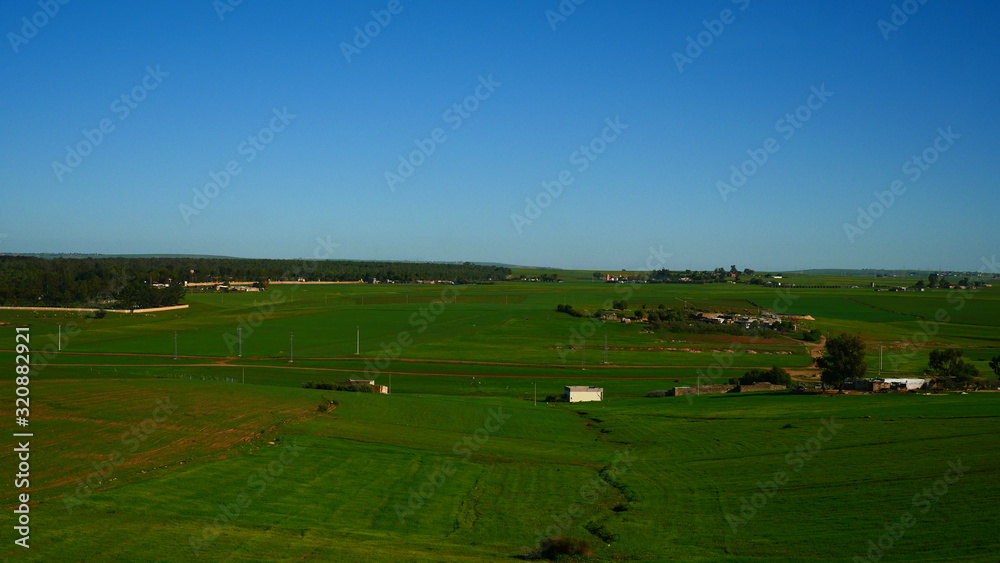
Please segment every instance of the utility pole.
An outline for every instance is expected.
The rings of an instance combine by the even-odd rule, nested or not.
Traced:
[[[238,327],[237,331],[238,335],[238,357],[242,358],[242,327]]]
[[[607,334],[605,334],[604,337],[604,358],[603,363],[606,364],[608,363],[608,351]]]
[[[586,370],[586,363],[585,359],[586,347],[586,340],[583,340],[582,349],[582,354],[581,358],[582,366],[581,370]]]
[[[289,356],[289,363],[293,363],[293,349],[294,333],[290,331],[290,342],[289,349],[290,347]]]
[[[356,346],[356,352],[355,356],[360,354],[360,327],[359,324],[356,328],[357,333]]]
[[[532,406],[537,406],[537,382],[533,382],[534,396],[534,405]]]
[[[61,351],[61,323],[59,323],[58,326],[58,332],[57,345],[58,351]]]
[[[175,330],[173,335],[174,337],[174,360],[177,360],[178,355],[177,336],[177,331]]]
[[[881,377],[882,365],[883,364],[882,359],[882,344],[880,341],[879,346],[879,368],[878,373],[880,378]]]

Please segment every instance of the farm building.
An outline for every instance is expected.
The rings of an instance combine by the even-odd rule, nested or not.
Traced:
[[[866,378],[853,381],[854,389],[861,391],[877,392],[884,391],[907,391],[920,389],[927,383],[927,379],[917,378]]]
[[[591,401],[602,401],[604,393],[603,388],[590,386],[565,386],[564,397],[569,403]]]
[[[767,382],[758,382],[753,384],[726,384],[712,385],[680,386],[664,391],[654,391],[646,396],[653,397],[693,395],[712,394],[735,393],[766,391],[785,391],[787,386],[774,384]]]

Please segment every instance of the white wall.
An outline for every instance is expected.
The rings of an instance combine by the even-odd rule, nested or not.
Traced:
[[[569,402],[602,401],[604,392],[595,390],[593,391],[570,391]]]

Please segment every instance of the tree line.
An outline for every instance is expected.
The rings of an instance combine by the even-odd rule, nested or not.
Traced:
[[[0,304],[8,306],[98,306],[116,304],[133,308],[174,304],[183,297],[185,283],[205,282],[254,281],[264,285],[269,281],[294,281],[300,279],[311,281],[374,281],[415,282],[419,280],[444,280],[459,283],[479,283],[506,279],[511,273],[510,268],[466,263],[459,264],[373,261],[322,261],[221,258],[149,257],[114,257],[46,258],[31,256],[0,255]],[[154,288],[154,283],[165,287]]]

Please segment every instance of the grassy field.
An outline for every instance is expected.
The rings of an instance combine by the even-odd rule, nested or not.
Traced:
[[[750,367],[782,366],[809,371],[810,349],[796,340],[649,332],[645,327],[571,317],[554,311],[558,303],[594,311],[610,300],[626,299],[632,307],[692,305],[723,310],[768,308],[816,318],[807,325],[830,333],[859,331],[869,344],[870,366],[877,366],[879,342],[898,373],[920,373],[931,347],[959,346],[985,375],[989,358],[1000,354],[1000,294],[988,289],[963,297],[943,291],[897,294],[861,289],[783,289],[736,285],[614,285],[592,282],[590,272],[560,273],[564,283],[525,282],[454,288],[435,286],[283,286],[262,294],[190,294],[186,311],[95,319],[69,313],[0,311],[0,362],[9,373],[0,389],[14,403],[14,327],[30,327],[34,369],[31,387],[31,550],[6,546],[2,555],[14,560],[141,561],[235,560],[446,561],[514,560],[551,535],[590,541],[595,560],[836,561],[879,554],[882,561],[996,561],[1000,515],[1000,394],[839,396],[758,394],[645,399],[648,391],[692,383],[711,372],[735,377]],[[366,373],[394,391],[389,396],[302,389],[302,382],[360,377]],[[574,405],[534,403],[572,383],[604,386],[607,401]],[[11,446],[0,453],[0,465],[15,474],[17,460]],[[9,511],[16,507],[12,478],[4,486]],[[328,413],[317,409],[328,397],[340,403]],[[242,325],[242,358],[234,340]]]

